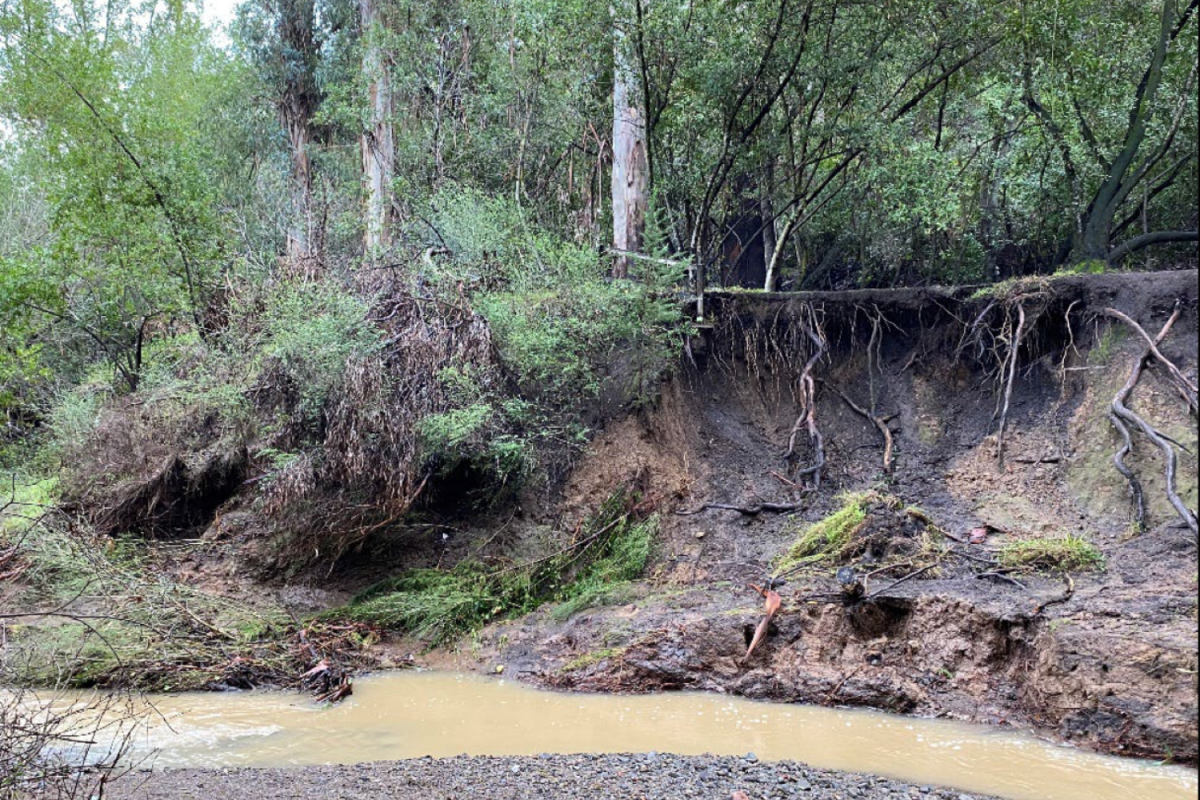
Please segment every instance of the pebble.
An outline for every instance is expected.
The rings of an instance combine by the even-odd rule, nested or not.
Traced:
[[[762,761],[752,752],[741,758],[677,755],[654,753],[607,755],[544,755],[533,757],[478,757],[428,758],[354,765],[264,769],[176,770],[137,774],[106,787],[106,799],[115,800],[344,800],[588,800],[677,800],[684,798],[727,800],[738,790],[752,800],[884,800],[991,800],[995,799],[873,776],[817,769],[799,763]]]

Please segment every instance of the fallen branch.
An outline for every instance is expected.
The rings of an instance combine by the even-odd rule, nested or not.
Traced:
[[[1014,585],[1023,590],[1028,590],[1026,586],[1017,580],[1006,574],[1005,572],[998,570],[975,574],[976,579],[995,579],[1004,581]]]
[[[764,512],[781,513],[787,513],[798,510],[802,507],[803,503],[781,503],[765,502],[755,506],[740,506],[732,504],[718,503],[709,503],[692,510],[678,510],[674,513],[679,516],[688,516],[698,514],[710,509],[735,511],[748,516],[756,516]]]
[[[868,595],[865,599],[871,599],[879,596],[895,588],[900,585],[929,571],[938,566],[940,562],[935,562],[913,572],[908,574],[887,586]]]

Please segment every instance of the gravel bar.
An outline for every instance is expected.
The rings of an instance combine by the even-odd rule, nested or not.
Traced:
[[[534,757],[478,757],[428,758],[338,766],[270,768],[182,769],[129,775],[111,785],[105,797],[126,800],[283,800],[574,800],[672,800],[690,798],[729,800],[740,790],[750,800],[808,799],[812,800],[997,800],[980,795],[937,787],[915,785],[876,776],[817,769],[795,762],[761,762],[752,754],[742,757],[681,756],[653,753],[630,755],[546,755]]]

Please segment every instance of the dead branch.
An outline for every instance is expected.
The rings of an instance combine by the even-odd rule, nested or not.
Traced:
[[[735,511],[748,516],[756,516],[764,512],[781,513],[789,513],[800,509],[804,505],[800,503],[781,503],[765,502],[755,506],[740,506],[732,504],[716,503],[709,503],[692,510],[678,510],[674,513],[678,516],[686,516],[695,515],[710,509]]]
[[[1023,590],[1028,590],[1024,584],[1008,575],[1003,571],[997,570],[988,572],[978,573],[974,576],[978,579],[994,579],[1003,581],[1014,585]]]
[[[892,583],[868,595],[866,599],[872,599],[881,595],[912,579],[913,579],[939,566],[940,562],[935,562],[913,572],[908,574]]]

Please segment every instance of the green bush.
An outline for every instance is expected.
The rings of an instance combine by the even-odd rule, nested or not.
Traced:
[[[472,303],[490,324],[501,357],[525,396],[549,409],[578,408],[581,400],[597,397],[606,381],[618,381],[620,394],[629,401],[644,402],[655,398],[658,379],[675,357],[682,314],[672,290],[682,281],[682,267],[656,264],[642,271],[637,281],[614,281],[607,279],[607,266],[590,247],[563,240],[525,221],[519,209],[505,198],[486,197],[471,190],[443,191],[436,199],[433,218],[453,256],[432,268],[429,278],[436,283],[472,286]]]
[[[625,493],[614,493],[577,536],[582,545],[528,563],[492,568],[469,558],[450,570],[428,569],[412,570],[374,585],[328,616],[379,625],[418,637],[433,646],[442,645],[495,619],[532,611],[544,602],[562,601],[553,615],[563,619],[578,611],[602,603],[646,569],[658,521],[653,517],[635,522],[625,510]]]
[[[285,284],[268,296],[265,311],[265,354],[279,362],[299,390],[302,414],[307,417],[316,416],[334,389],[340,382],[347,363],[353,357],[365,357],[379,347],[379,330],[368,319],[369,306],[364,300],[331,281]]]

